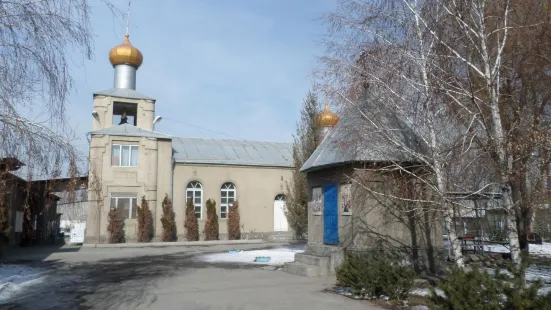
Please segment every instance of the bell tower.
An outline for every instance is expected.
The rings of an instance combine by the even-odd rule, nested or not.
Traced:
[[[120,125],[126,124],[149,130],[153,130],[153,126],[155,114],[155,100],[136,91],[136,83],[137,71],[143,63],[143,56],[140,50],[131,44],[128,32],[121,44],[112,48],[109,53],[109,60],[114,69],[114,79],[113,88],[105,91],[94,93],[93,130],[98,130]]]

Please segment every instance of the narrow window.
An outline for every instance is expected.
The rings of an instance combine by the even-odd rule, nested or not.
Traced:
[[[222,185],[221,190],[220,216],[220,218],[224,219],[228,217],[228,212],[230,207],[233,206],[233,202],[235,201],[236,195],[236,188],[234,184],[230,182],[227,182]]]
[[[120,145],[113,145],[112,148],[112,166],[120,166]]]
[[[197,181],[193,181],[189,183],[188,184],[186,190],[186,202],[187,204],[187,200],[191,199],[193,202],[194,206],[195,216],[199,219],[203,218],[202,217],[202,200],[203,194],[202,196],[203,191],[201,183]]]

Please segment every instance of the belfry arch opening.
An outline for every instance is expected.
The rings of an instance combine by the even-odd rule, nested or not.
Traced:
[[[135,126],[137,125],[137,103],[119,102],[113,102],[113,117],[112,121],[113,125],[118,125],[126,123]]]

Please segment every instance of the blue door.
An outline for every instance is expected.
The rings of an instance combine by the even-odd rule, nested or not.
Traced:
[[[332,183],[324,185],[324,244],[331,245],[338,245],[338,205],[337,184]]]

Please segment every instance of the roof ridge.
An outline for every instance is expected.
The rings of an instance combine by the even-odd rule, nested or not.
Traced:
[[[104,128],[89,132],[89,134],[94,135],[122,135],[122,136],[135,134],[133,135],[141,136],[139,135],[159,138],[168,138],[172,139],[173,136],[151,130],[146,129],[137,127],[126,123],[127,124],[112,125],[114,126]]]
[[[134,99],[138,99],[151,100],[155,101],[157,100],[149,96],[143,94],[133,89],[112,88],[110,89],[109,89],[93,93],[93,96],[100,95],[105,96],[109,96],[121,98]]]
[[[240,139],[236,139],[216,138],[210,138],[194,137],[176,136],[172,136],[179,139],[185,139],[202,140],[223,141],[228,141],[249,142],[254,142],[267,143],[284,144],[288,144],[292,145],[294,143],[292,142],[280,142],[274,141],[260,140]]]

